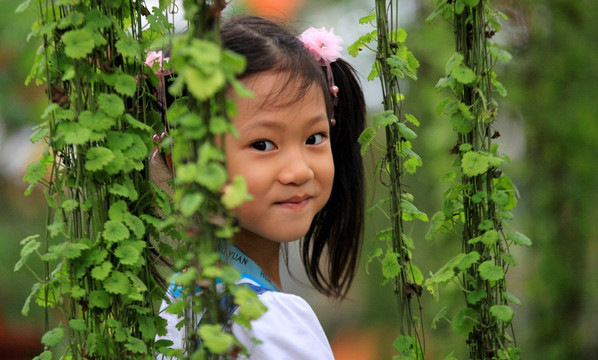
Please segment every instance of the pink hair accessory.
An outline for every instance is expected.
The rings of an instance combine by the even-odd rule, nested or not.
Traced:
[[[328,65],[332,62],[336,61],[340,56],[340,51],[343,49],[340,45],[343,41],[341,37],[334,34],[334,29],[332,28],[328,32],[323,26],[320,30],[313,27],[306,30],[299,36],[299,40],[303,42],[304,46],[314,55],[314,58],[324,66]]]
[[[148,54],[144,63],[150,67],[153,67],[153,64],[157,61],[159,61],[160,66],[160,70],[162,70],[163,66],[163,61],[169,61],[169,57],[164,58],[163,55],[162,51],[152,51],[148,53]]]
[[[339,45],[344,41],[340,36],[334,34],[334,30],[332,27],[329,32],[323,27],[320,29],[310,27],[301,34],[298,38],[313,55],[316,61],[318,61],[321,65],[326,67],[329,89],[334,98],[334,105],[336,106],[338,100],[337,96],[339,89],[334,83],[333,75],[330,64],[335,61],[341,56],[340,52],[343,48]],[[332,126],[336,124],[336,120],[332,117],[331,122]]]

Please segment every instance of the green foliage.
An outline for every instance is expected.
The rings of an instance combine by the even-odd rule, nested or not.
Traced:
[[[531,245],[531,241],[519,233],[507,231],[509,225],[505,222],[512,217],[509,212],[516,204],[517,191],[510,180],[500,169],[501,165],[509,159],[498,154],[498,146],[493,143],[495,133],[493,126],[497,112],[497,104],[492,98],[493,92],[506,96],[506,90],[496,79],[494,68],[496,61],[510,61],[511,55],[489,40],[501,25],[494,20],[498,13],[491,8],[488,0],[459,0],[455,1],[438,0],[428,22],[439,16],[453,24],[457,51],[449,58],[445,67],[445,76],[438,81],[435,88],[440,91],[450,91],[453,96],[444,99],[438,106],[437,112],[449,119],[456,133],[457,143],[451,152],[457,155],[453,165],[456,169],[448,173],[442,180],[450,185],[443,195],[442,210],[433,215],[431,228],[426,237],[429,241],[440,233],[444,234],[461,232],[462,253],[456,255],[423,283],[438,301],[440,288],[451,282],[456,283],[463,292],[466,300],[465,306],[455,313],[451,322],[454,331],[466,337],[470,359],[505,358],[506,354],[514,354],[512,359],[518,359],[517,352],[511,346],[512,340],[505,330],[515,314],[505,303],[514,298],[507,295],[505,277],[507,268],[516,264],[509,250],[511,245]]]
[[[417,140],[417,134],[408,125],[420,126],[418,120],[411,114],[402,115],[401,107],[404,97],[400,91],[399,80],[408,77],[416,81],[419,62],[406,46],[407,33],[397,25],[396,19],[388,15],[387,11],[399,13],[397,1],[376,1],[376,12],[361,18],[359,23],[375,25],[376,29],[363,35],[348,48],[349,55],[356,56],[364,47],[372,50],[368,45],[377,41],[376,59],[368,80],[379,77],[382,88],[384,110],[374,116],[373,124],[365,129],[357,141],[361,144],[361,155],[365,154],[372,145],[385,153],[380,163],[379,169],[383,175],[389,177],[389,197],[378,202],[367,214],[371,214],[376,209],[382,210],[391,223],[391,228],[378,232],[375,238],[383,243],[383,247],[374,247],[368,257],[367,266],[375,259],[380,261],[384,285],[391,279],[394,284],[401,316],[400,329],[406,332],[398,336],[393,347],[400,353],[392,359],[424,359],[424,353],[419,341],[421,341],[419,321],[412,311],[412,301],[419,301],[423,276],[418,268],[411,263],[411,251],[415,248],[412,240],[403,223],[417,219],[426,222],[429,218],[413,204],[413,196],[404,190],[402,174],[406,173],[413,174],[422,163],[421,158],[412,150],[411,141]],[[385,136],[385,144],[376,139],[383,128]],[[384,203],[390,205],[388,213],[381,208]]]

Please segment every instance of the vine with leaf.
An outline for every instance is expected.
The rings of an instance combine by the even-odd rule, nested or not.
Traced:
[[[42,159],[29,166],[24,180],[30,184],[25,194],[30,194],[36,185],[43,186],[48,206],[46,234],[29,236],[22,241],[21,258],[14,269],[29,268],[30,257],[36,257],[46,265],[44,274],[34,274],[37,280],[22,310],[26,316],[33,301],[46,310],[44,350],[36,359],[49,360],[62,353],[62,359],[113,359],[116,353],[125,358],[153,358],[157,353],[180,358],[206,359],[242,351],[232,335],[219,331],[225,319],[220,303],[231,292],[233,302],[241,306],[236,321],[246,326],[265,310],[255,294],[247,289],[233,286],[240,274],[229,266],[221,264],[217,245],[235,232],[229,211],[248,197],[243,179],[234,179],[228,186],[223,151],[216,145],[215,138],[234,130],[229,118],[235,107],[224,99],[224,89],[230,85],[240,93],[248,93],[234,77],[244,70],[244,59],[221,48],[218,36],[218,18],[225,3],[221,1],[184,1],[190,31],[174,37],[174,26],[168,19],[176,10],[175,1],[162,1],[150,11],[142,1],[124,0],[27,0],[17,8],[17,12],[34,11],[38,16],[29,37],[42,42],[27,81],[46,86],[49,104],[31,138],[32,142],[43,141],[46,145]],[[165,258],[170,259],[177,274],[171,278],[185,295],[166,309],[171,313],[184,314],[187,335],[185,349],[172,349],[170,340],[155,340],[157,335],[166,335],[165,322],[156,311],[165,294],[155,264]],[[174,200],[149,179],[149,161],[153,149],[158,146],[168,153],[172,148],[175,171]],[[172,64],[165,62],[159,65],[175,71],[177,75],[160,80],[160,73],[144,64],[148,49],[163,48],[172,42]],[[152,140],[152,134],[164,131],[163,110],[156,97],[155,89],[170,92],[177,99],[165,116],[174,129],[161,145]],[[51,329],[49,311],[58,308],[65,322]],[[199,309],[206,309],[202,327],[195,327]],[[222,279],[225,292],[216,291],[216,278]],[[160,81],[172,82],[171,86],[160,86]]]
[[[509,253],[513,245],[531,246],[531,242],[524,234],[508,230],[508,221],[513,218],[511,211],[517,204],[517,191],[511,180],[499,168],[509,157],[499,153],[495,139],[501,135],[494,127],[499,104],[492,98],[494,92],[506,97],[506,90],[498,80],[495,70],[497,63],[509,61],[512,56],[490,40],[501,28],[500,19],[506,19],[503,14],[493,9],[488,0],[438,0],[434,11],[426,21],[430,21],[440,16],[454,27],[456,51],[447,63],[445,76],[436,85],[437,90],[449,90],[453,95],[444,99],[438,108],[451,122],[457,134],[457,143],[451,151],[456,157],[453,165],[455,169],[444,176],[443,181],[450,185],[443,195],[442,210],[435,214],[427,237],[430,241],[439,233],[453,234],[461,239],[462,252],[452,258],[425,282],[425,286],[438,300],[439,288],[453,282],[463,293],[465,304],[449,318],[449,311],[446,307],[434,318],[433,327],[442,319],[449,321],[454,331],[466,337],[469,359],[519,359],[519,352],[512,331],[512,320],[515,313],[510,304],[521,304],[519,300],[508,291],[505,277],[509,268],[516,265],[516,259]]]
[[[368,258],[368,264],[377,258],[382,265],[383,285],[390,280],[394,281],[399,317],[399,328],[400,332],[393,345],[399,354],[393,358],[402,359],[424,359],[423,332],[419,311],[421,307],[419,298],[422,293],[423,275],[417,266],[412,263],[413,240],[405,224],[416,219],[427,222],[427,215],[417,209],[413,203],[413,196],[405,190],[404,173],[413,174],[422,163],[421,159],[412,149],[411,141],[416,140],[417,134],[406,125],[420,126],[418,120],[411,114],[402,114],[402,105],[405,97],[401,92],[399,80],[408,77],[416,81],[419,63],[405,44],[407,33],[398,25],[399,9],[399,1],[375,1],[375,12],[360,19],[360,24],[371,24],[376,29],[360,37],[348,50],[352,56],[356,56],[364,47],[376,52],[376,59],[368,77],[370,81],[378,77],[382,88],[384,111],[375,115],[373,126],[367,127],[359,138],[363,155],[371,145],[385,153],[377,163],[377,171],[381,172],[381,181],[389,190],[389,197],[380,201],[369,210],[369,215],[378,209],[387,217],[391,224],[390,228],[380,231],[376,235],[376,240],[383,242],[385,246],[374,248]],[[376,139],[377,133],[384,128],[385,144]],[[377,49],[370,48],[369,44],[376,41]],[[382,178],[383,173],[388,177],[387,184]],[[390,212],[383,211],[385,204]]]

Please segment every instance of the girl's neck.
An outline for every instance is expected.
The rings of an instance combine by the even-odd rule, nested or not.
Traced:
[[[278,288],[282,290],[279,268],[279,261],[280,243],[265,239],[254,233],[244,229],[242,229],[233,236],[233,244],[257,264],[264,273]]]

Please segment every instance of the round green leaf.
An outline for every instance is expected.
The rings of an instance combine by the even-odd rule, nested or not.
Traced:
[[[39,355],[33,358],[32,360],[52,360],[53,358],[53,354],[51,350],[46,350]]]
[[[459,262],[457,266],[459,270],[465,270],[469,268],[474,264],[480,259],[480,254],[476,251],[472,251],[464,256]]]
[[[458,333],[462,335],[466,336],[473,330],[474,326],[478,323],[478,319],[479,315],[475,310],[471,308],[465,307],[458,312],[453,319],[451,324],[454,330]]]
[[[532,242],[528,237],[523,234],[518,232],[515,232],[508,235],[509,239],[512,240],[515,244],[528,247],[532,245]]]
[[[112,263],[111,263],[107,261],[100,264],[102,265],[96,266],[92,269],[91,274],[92,278],[102,281],[106,279],[110,273],[113,267]]]
[[[130,289],[130,281],[123,273],[118,271],[114,271],[104,282],[104,289],[108,292],[115,294],[126,294]]]
[[[49,347],[53,347],[59,344],[64,336],[64,331],[62,328],[58,327],[51,330],[45,333],[42,338],[41,341],[43,344]]]
[[[247,185],[244,177],[238,175],[234,177],[232,184],[227,185],[222,196],[222,202],[228,209],[232,209],[237,207],[243,203],[243,202],[252,200],[253,198],[247,191]]]
[[[479,266],[478,271],[481,277],[485,280],[491,281],[495,281],[500,280],[504,278],[504,271],[502,267],[496,266],[493,262],[489,260],[484,262]]]
[[[409,141],[413,140],[417,138],[417,134],[406,126],[404,123],[397,123],[398,128],[399,132],[405,139]]]
[[[114,155],[110,149],[103,147],[94,147],[89,149],[86,156],[85,168],[90,171],[96,171],[100,170],[114,159]]]
[[[125,223],[138,239],[141,239],[145,233],[145,227],[143,223],[138,217],[133,215],[129,213],[126,213],[124,217],[124,221]]]
[[[141,49],[139,43],[133,38],[126,36],[125,37],[117,41],[115,45],[118,51],[125,57],[130,57],[132,58],[141,54]]]
[[[95,46],[94,40],[92,34],[88,30],[84,29],[78,29],[69,31],[63,34],[62,39],[65,45],[65,51],[66,55],[74,59],[80,59],[84,58],[91,53]]]
[[[134,265],[139,259],[141,254],[134,246],[127,244],[120,244],[116,249],[114,253],[116,257],[120,258],[120,263],[124,265]]]
[[[390,249],[388,249],[382,262],[382,272],[385,279],[390,279],[394,278],[398,276],[401,270],[401,266],[398,262],[399,254],[395,253]]]
[[[199,333],[209,351],[215,354],[223,354],[227,352],[228,348],[232,345],[234,341],[234,337],[230,334],[226,333],[221,330],[221,325],[213,324],[202,324],[199,329]]]
[[[467,300],[470,304],[474,305],[487,296],[487,295],[486,291],[482,290],[476,290],[478,291],[473,291],[467,294]]]
[[[120,98],[115,94],[109,94],[103,93],[98,95],[97,100],[98,105],[100,110],[109,116],[115,118],[119,117],[123,113],[125,109],[124,104],[121,98]]]
[[[111,204],[109,209],[108,214],[110,220],[119,221],[123,221],[125,214],[128,214],[128,210],[127,205],[122,199]]]
[[[110,300],[110,296],[109,295],[106,291],[99,290],[95,290],[90,293],[89,300],[89,306],[93,308],[94,307],[105,309],[109,307]]]
[[[470,151],[463,155],[462,164],[463,173],[468,176],[473,177],[485,173],[489,168],[489,164],[487,156],[479,153]]]
[[[506,305],[493,305],[490,309],[490,313],[500,321],[508,323],[512,320],[515,314],[514,310],[508,306]]]
[[[208,166],[197,168],[198,177],[195,179],[198,183],[213,191],[219,191],[221,187],[225,184],[228,176],[226,171],[224,167],[220,164],[212,162],[207,165]]]
[[[113,150],[124,150],[133,144],[133,140],[132,136],[126,133],[114,131],[109,131],[107,134],[107,146]]]
[[[76,331],[83,331],[87,330],[87,326],[85,320],[81,319],[71,319],[69,322],[69,324],[70,328]]]
[[[137,160],[142,160],[148,157],[148,149],[141,137],[135,134],[129,134],[132,140],[131,145],[126,148],[123,152],[124,156]]]
[[[58,132],[64,136],[64,142],[67,144],[72,144],[79,145],[83,144],[89,140],[91,134],[91,130],[85,127],[81,126],[81,124],[73,122],[65,122],[63,121],[57,125]]]
[[[116,79],[116,82],[114,86],[115,90],[121,94],[131,96],[135,95],[137,84],[137,82],[133,76],[126,74],[119,74]]]
[[[122,222],[118,221],[111,220],[104,223],[104,230],[103,235],[106,240],[110,242],[117,242],[125,239],[129,237],[129,231]]]

